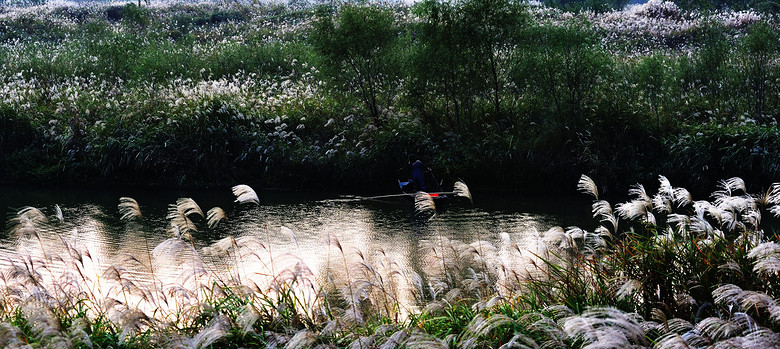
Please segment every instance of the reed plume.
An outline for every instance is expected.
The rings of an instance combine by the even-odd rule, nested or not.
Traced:
[[[191,215],[197,215],[204,219],[203,212],[196,202],[190,198],[179,198],[175,204],[169,205],[168,213],[166,217],[170,222],[170,227],[169,232],[173,233],[174,236],[181,238],[186,238],[192,242],[191,233],[198,231],[198,228],[190,218]]]
[[[583,174],[577,184],[577,189],[581,192],[593,196],[595,200],[599,200],[599,195],[598,188],[594,181],[589,177]]]
[[[212,229],[216,227],[219,223],[227,218],[225,211],[219,207],[213,207],[207,212],[206,217],[208,227]]]
[[[414,194],[414,208],[415,216],[420,218],[427,219],[431,219],[435,216],[436,212],[436,207],[435,203],[433,199],[429,194],[424,192],[419,191]]]
[[[456,195],[454,196],[467,198],[469,201],[473,203],[472,195],[467,185],[462,181],[455,181],[453,191]]]
[[[142,219],[142,215],[139,204],[135,199],[128,197],[121,197],[120,202],[118,206],[119,212],[122,220]]]
[[[250,203],[259,204],[259,198],[255,191],[251,187],[247,185],[237,185],[232,187],[232,191],[236,198],[236,202],[243,204]]]

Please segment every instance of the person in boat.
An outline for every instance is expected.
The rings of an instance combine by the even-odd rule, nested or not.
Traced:
[[[411,178],[414,184],[417,191],[427,191],[427,188],[425,184],[425,173],[428,169],[420,160],[416,160],[412,165]]]

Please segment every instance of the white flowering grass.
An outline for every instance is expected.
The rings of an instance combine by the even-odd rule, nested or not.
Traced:
[[[625,226],[646,221],[645,213],[659,212],[658,225],[666,225],[664,217],[677,224],[677,230],[667,229],[646,240],[634,236],[640,232],[614,231],[611,223],[592,232],[575,227],[551,229],[543,234],[532,229],[514,237],[504,233],[498,242],[479,240],[467,243],[440,235],[419,244],[420,267],[416,270],[394,259],[393,251],[368,251],[364,247],[343,243],[337,235],[327,234],[321,244],[327,258],[314,268],[309,257],[292,254],[270,241],[268,227],[242,236],[228,236],[202,247],[191,236],[197,229],[219,229],[218,221],[240,219],[234,210],[251,210],[255,206],[237,205],[232,211],[214,207],[205,214],[193,199],[180,199],[169,208],[170,237],[150,247],[148,256],[113,256],[91,241],[90,234],[102,234],[100,224],[91,218],[74,225],[56,209],[51,220],[42,209],[26,208],[19,211],[11,223],[16,249],[0,252],[17,254],[0,262],[4,315],[18,314],[34,325],[24,333],[12,323],[4,322],[0,337],[9,344],[21,337],[48,343],[86,343],[93,339],[83,331],[84,321],[109,321],[117,336],[129,343],[151,332],[154,345],[199,346],[234,340],[235,331],[292,347],[306,347],[316,343],[372,345],[377,347],[451,345],[470,347],[506,342],[528,347],[560,346],[567,342],[589,347],[646,346],[652,341],[662,347],[697,346],[707,337],[710,344],[775,343],[778,335],[772,331],[780,316],[775,286],[778,247],[759,231],[744,231],[753,226],[749,212],[762,209],[755,205],[744,205],[747,185],[736,177],[722,182],[706,206],[701,200],[668,206],[675,198],[655,199],[640,186],[634,187],[632,205],[642,206],[641,215],[619,214]],[[648,287],[648,271],[614,270],[621,258],[639,258],[644,253],[676,254],[682,258],[664,267],[683,272],[686,248],[694,248],[698,257],[712,262],[718,246],[728,246],[729,239],[748,248],[742,257],[721,255],[732,266],[724,265],[722,272],[745,272],[740,286],[724,282],[695,295],[685,282],[677,285],[673,308],[654,306],[667,300]],[[138,202],[123,196],[118,213],[127,229],[144,229]],[[233,191],[238,200],[256,203],[257,194],[244,184]],[[711,220],[711,231],[693,231],[680,221]],[[58,317],[72,317],[75,303],[85,310],[70,327],[60,327]],[[659,196],[672,196],[681,191],[662,176]],[[701,213],[719,208],[739,213],[722,220]],[[278,233],[298,245],[293,229],[279,226]],[[580,184],[585,193],[592,193],[595,182],[584,177]],[[608,215],[605,202],[594,198],[599,216]],[[378,318],[385,324],[380,328],[371,327]],[[620,247],[625,243],[650,244]],[[440,337],[443,330],[453,334]]]

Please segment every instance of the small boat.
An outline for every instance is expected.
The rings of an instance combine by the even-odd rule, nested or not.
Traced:
[[[415,193],[425,191],[420,191],[416,189],[415,183],[412,181],[404,181],[398,180],[399,187],[403,194],[409,194],[409,197],[414,197]],[[454,196],[455,192],[445,192],[441,189],[437,192],[425,192],[427,194],[436,202],[443,201],[450,198],[449,194]]]

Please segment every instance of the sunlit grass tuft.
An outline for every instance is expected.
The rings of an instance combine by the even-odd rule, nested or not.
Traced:
[[[181,199],[169,207],[168,224],[181,233],[150,246],[149,256],[107,256],[97,247],[84,244],[95,229],[49,218],[39,209],[27,208],[18,211],[9,226],[18,245],[15,259],[6,258],[1,265],[0,339],[9,346],[31,343],[42,346],[199,347],[215,346],[358,347],[522,347],[623,347],[736,346],[775,347],[780,320],[778,250],[776,238],[760,230],[760,213],[772,211],[776,204],[747,194],[743,181],[732,179],[720,183],[710,201],[693,199],[686,190],[674,187],[662,176],[658,193],[653,195],[640,186],[632,188],[630,202],[617,205],[615,216],[609,203],[592,194],[596,182],[584,180],[585,193],[594,197],[592,209],[598,228],[590,231],[575,227],[555,227],[543,232],[531,228],[519,235],[502,234],[500,241],[476,240],[469,243],[453,239],[440,232],[419,243],[419,268],[404,267],[386,250],[371,251],[346,243],[328,232],[321,247],[327,257],[316,266],[306,264],[311,261],[279,246],[270,235],[278,234],[300,249],[294,230],[284,226],[222,238],[205,246],[191,235],[201,226],[213,227],[226,219],[235,224],[234,212],[213,207],[205,216],[193,199]],[[140,216],[137,202],[122,198],[119,215],[133,228],[149,228],[130,221]],[[422,224],[434,225],[437,215],[428,215]],[[235,196],[250,193],[249,203],[257,203],[248,188]]]

